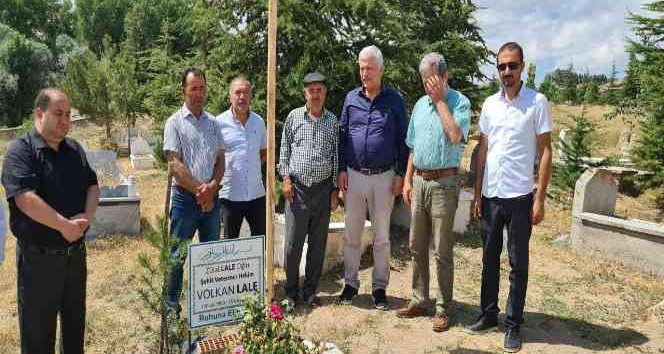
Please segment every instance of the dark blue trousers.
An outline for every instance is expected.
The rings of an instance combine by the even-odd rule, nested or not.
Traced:
[[[509,275],[510,287],[507,303],[505,324],[507,328],[519,328],[523,321],[523,316],[528,280],[529,250],[529,244],[532,228],[531,220],[533,201],[533,193],[513,198],[482,198],[482,217],[480,221],[480,227],[483,243],[483,263],[481,293],[481,304],[482,316],[494,321],[499,311],[498,300],[500,273],[500,256],[503,244],[503,227],[507,228],[508,239],[507,243],[509,262],[511,270]]]

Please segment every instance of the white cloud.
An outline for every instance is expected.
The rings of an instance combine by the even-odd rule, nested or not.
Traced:
[[[541,81],[546,74],[560,67],[565,67],[572,63],[577,70],[598,74],[609,74],[614,60],[619,73],[623,72],[628,56],[625,51],[625,38],[632,36],[632,30],[626,19],[629,11],[643,14],[641,6],[651,0],[542,0],[537,2],[528,0],[476,0],[475,4],[482,8],[474,14],[482,30],[483,36],[490,50],[497,51],[502,42],[515,41],[523,45],[525,60],[537,64],[537,81]],[[487,66],[483,70],[489,77],[495,73],[493,66]]]

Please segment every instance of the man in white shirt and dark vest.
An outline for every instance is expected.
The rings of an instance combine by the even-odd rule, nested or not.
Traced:
[[[483,241],[483,263],[481,293],[481,314],[477,322],[467,329],[472,333],[477,334],[497,329],[500,258],[503,242],[503,227],[507,228],[508,239],[507,244],[510,267],[510,287],[506,309],[504,349],[509,352],[518,352],[521,348],[520,324],[522,324],[528,278],[529,242],[533,225],[539,224],[544,219],[544,202],[550,177],[552,157],[551,140],[552,122],[549,111],[549,103],[544,95],[526,87],[520,79],[524,66],[522,49],[517,43],[508,42],[498,50],[497,65],[502,84],[501,91],[487,98],[483,105],[479,123],[480,135],[479,151],[476,162],[477,169],[473,212],[480,221],[480,229]],[[536,157],[539,161],[538,184],[534,195],[534,169]]]

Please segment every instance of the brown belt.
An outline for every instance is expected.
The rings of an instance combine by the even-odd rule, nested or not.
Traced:
[[[422,177],[425,180],[429,180],[447,177],[450,176],[455,175],[459,172],[457,168],[445,168],[447,169],[429,170],[420,170],[416,169],[415,174]]]

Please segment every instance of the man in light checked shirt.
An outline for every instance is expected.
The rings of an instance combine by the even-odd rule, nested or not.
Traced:
[[[286,218],[286,294],[291,307],[300,299],[299,268],[306,236],[308,245],[306,259],[305,278],[302,287],[302,298],[309,307],[320,306],[320,300],[316,294],[318,283],[321,275],[328,233],[330,214],[338,205],[338,192],[336,186],[338,166],[337,158],[338,125],[336,116],[324,108],[327,89],[325,76],[318,73],[309,73],[304,78],[304,94],[307,104],[290,112],[284,124],[281,142],[279,168],[279,172],[283,179],[283,191],[287,202],[285,210]]]

